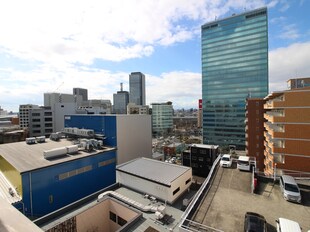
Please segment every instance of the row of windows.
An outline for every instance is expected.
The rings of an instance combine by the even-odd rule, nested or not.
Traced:
[[[72,170],[68,172],[63,173],[58,175],[59,180],[63,180],[80,174],[90,171],[93,169],[92,165],[86,165],[88,166],[80,167],[82,168]],[[102,161],[98,163],[98,167],[102,167],[116,162],[116,159],[114,158],[104,161]]]
[[[216,56],[202,56],[202,62],[209,62],[216,61],[224,59],[240,58],[241,57],[249,56],[268,53],[268,49],[266,48],[253,49],[249,49],[246,47],[242,47],[244,48],[233,49],[236,51],[232,52],[229,50],[225,50],[227,51],[223,54],[219,54]]]
[[[255,62],[255,64],[261,64],[266,63],[268,54],[266,52],[265,54],[261,54],[245,56],[237,58],[228,58],[220,60],[218,60],[210,62],[206,61],[202,63],[202,68],[206,67],[205,71],[206,70],[210,70],[210,67],[218,66],[222,67],[223,65],[225,68],[230,66],[233,67],[238,67],[243,66],[252,62],[259,60],[259,62]]]
[[[253,83],[242,83],[241,87],[237,85],[239,84],[233,84],[230,82],[223,82],[220,84],[206,87],[202,87],[202,93],[207,96],[208,95],[216,94],[233,93],[245,92],[250,93],[255,95],[252,96],[259,95],[260,95],[267,92],[268,88],[267,87],[267,82],[264,82],[260,83],[253,80]],[[230,88],[227,88],[228,84]],[[224,87],[226,86],[226,90]],[[257,87],[252,87],[255,86]]]
[[[244,84],[250,84],[246,82],[254,83],[253,82],[253,80],[256,80],[257,84],[259,84],[264,83],[268,76],[268,75],[269,74],[264,71],[254,71],[250,72],[246,72],[242,74],[244,75],[239,75],[238,73],[234,73],[223,75],[214,76],[218,78],[213,78],[209,76],[207,76],[206,82],[207,80],[207,84],[203,82],[203,87],[205,88],[210,86],[210,88],[218,87],[222,87],[222,85],[228,83],[232,84],[234,83],[239,84],[237,83]],[[219,77],[223,77],[220,80]],[[256,74],[259,73],[261,74]]]
[[[103,161],[98,163],[98,167],[106,166],[112,163],[115,163],[116,161],[116,159],[114,158],[109,160]]]
[[[267,67],[268,62],[267,58],[262,57],[260,58],[255,59],[257,60],[253,60],[249,61],[245,59],[243,62],[237,61],[237,62],[229,60],[227,62],[223,61],[224,62],[218,62],[211,65],[207,63],[208,64],[202,64],[203,71],[212,71],[222,69],[227,69],[234,68],[245,67],[250,66],[251,67],[254,65],[261,65],[265,64]]]
[[[60,174],[59,175],[59,180],[62,180],[78,175],[92,170],[92,166],[91,165],[87,165],[87,166],[82,167],[78,169],[71,170],[71,171]]]
[[[228,44],[212,48],[206,48],[202,47],[202,58],[210,57],[219,56],[226,54],[238,52],[241,52],[249,50],[261,49],[263,48],[268,49],[267,42],[267,38],[263,37],[262,37],[260,38],[259,38],[237,42],[233,44]]]
[[[254,19],[246,20],[243,19],[245,18],[241,16],[239,17],[231,18],[231,19],[220,22],[218,27],[211,28],[213,29],[211,30],[204,30],[204,28],[202,28],[203,35],[206,34],[218,33],[218,32],[226,29],[243,27],[247,25],[252,25],[258,23],[262,21],[267,21],[266,17],[262,17]]]
[[[126,220],[121,217],[110,211],[109,213],[110,215],[110,220],[111,220],[121,226],[124,226],[127,222]]]
[[[210,39],[215,38],[221,36],[229,35],[235,32],[240,32],[253,29],[256,28],[265,28],[266,31],[267,25],[267,21],[263,19],[258,21],[250,23],[244,21],[244,22],[241,23],[244,25],[236,24],[232,24],[229,26],[221,27],[221,30],[213,31],[207,31],[202,30],[202,39]]]
[[[242,28],[236,28],[241,30],[238,32],[234,29],[229,33],[229,31],[227,31],[228,33],[220,33],[223,35],[216,35],[212,38],[208,38],[202,37],[202,45],[218,42],[230,40],[237,38],[244,37],[262,32],[267,32],[267,27],[265,26],[263,27],[254,27],[251,29],[246,30],[242,30]],[[219,32],[218,34],[220,34]]]
[[[267,32],[261,32],[259,33],[251,34],[244,36],[240,36],[232,39],[219,41],[219,42],[206,43],[202,43],[202,50],[205,49],[211,48],[215,47],[229,44],[233,45],[237,47],[237,44],[241,42],[248,41],[253,40],[251,39],[263,38],[267,37]]]
[[[268,87],[264,86],[260,87],[261,86],[255,87],[247,86],[244,84],[245,85],[238,87],[240,86],[234,85],[230,85],[230,83],[226,83],[225,82],[224,87],[228,85],[229,85],[229,88],[223,89],[214,88],[206,89],[203,88],[203,93],[205,93],[208,95],[210,95],[215,94],[215,95],[231,93],[231,94],[235,93],[239,93],[241,92],[245,93],[249,93],[253,94],[258,93],[258,94],[266,91]],[[251,85],[253,84],[248,84]],[[219,87],[221,87],[220,85]]]
[[[242,67],[238,67],[227,69],[220,69],[213,71],[205,71],[203,67],[202,72],[203,77],[207,77],[209,79],[203,79],[203,81],[205,80],[209,80],[221,77],[223,75],[231,73],[240,73],[241,76],[243,72],[244,73],[252,71],[255,71],[266,70],[267,68],[267,64],[260,64],[256,65]]]

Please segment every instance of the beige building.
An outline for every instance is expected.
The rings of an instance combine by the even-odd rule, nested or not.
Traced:
[[[265,159],[264,163],[265,165],[264,173],[270,175],[274,174],[274,170],[276,170],[276,174],[292,173],[297,172],[310,172],[310,108],[310,87],[303,88],[300,88],[277,92],[274,92],[265,97],[266,102],[264,108],[266,112],[263,117],[268,121],[264,123],[265,130],[265,153],[264,151]]]

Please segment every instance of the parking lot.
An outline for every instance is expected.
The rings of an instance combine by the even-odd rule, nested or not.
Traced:
[[[243,231],[245,213],[249,211],[258,213],[262,215],[266,218],[268,225],[268,231],[276,231],[276,224],[275,220],[281,217],[293,220],[298,222],[304,231],[310,230],[310,187],[301,188],[302,200],[302,204],[297,204],[285,201],[282,196],[279,185],[271,182],[265,183],[260,182],[258,194],[251,194],[251,172],[243,172],[236,169],[235,165],[231,168],[219,168],[209,192],[200,206],[193,218],[193,221],[224,231]]]

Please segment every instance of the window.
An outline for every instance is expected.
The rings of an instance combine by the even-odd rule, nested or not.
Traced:
[[[32,122],[40,122],[40,119],[32,119]]]
[[[198,157],[198,160],[202,162],[204,161],[203,157]]]
[[[63,173],[58,175],[59,180],[64,180],[64,179],[78,175],[92,170],[92,166],[90,165],[82,167],[81,168],[72,170],[68,172]]]
[[[180,188],[179,186],[178,188],[173,191],[173,195],[175,195],[178,191],[179,193]]]
[[[49,203],[52,204],[53,202],[53,195],[49,195]]]
[[[206,154],[207,150],[206,152],[206,149],[200,149],[199,153],[202,154]]]
[[[190,181],[191,183],[191,179],[190,177],[187,181],[186,179],[185,185],[187,185]]]
[[[98,163],[98,167],[100,167],[105,166],[110,164],[115,163],[116,159],[114,158],[109,160],[103,161]]]
[[[122,226],[126,224],[127,222],[127,221],[119,216],[117,216],[117,220],[119,225]]]
[[[114,221],[116,224],[116,214],[110,211],[110,220]]]

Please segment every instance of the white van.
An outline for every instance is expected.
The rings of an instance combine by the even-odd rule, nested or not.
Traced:
[[[246,171],[250,171],[250,157],[246,156],[239,156],[237,163],[237,169]]]
[[[292,176],[286,175],[282,175],[280,178],[280,185],[283,196],[285,200],[294,202],[301,203],[301,196],[299,188],[295,180]]]
[[[282,218],[278,218],[280,219],[276,220],[277,226],[277,232],[301,232],[301,228],[299,224],[299,223],[296,222],[288,219]]]

